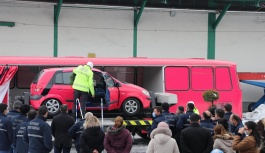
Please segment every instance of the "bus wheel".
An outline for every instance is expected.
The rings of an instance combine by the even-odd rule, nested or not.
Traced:
[[[138,100],[134,98],[130,98],[126,99],[123,103],[122,108],[123,113],[129,116],[134,116],[138,114],[141,108],[141,106]]]
[[[248,111],[251,112],[256,109],[253,107],[255,103],[256,102],[253,102],[249,104],[248,107]]]
[[[44,104],[48,109],[49,117],[53,117],[59,114],[60,113],[60,109],[61,103],[59,100],[51,98],[52,99],[47,99],[44,103]]]

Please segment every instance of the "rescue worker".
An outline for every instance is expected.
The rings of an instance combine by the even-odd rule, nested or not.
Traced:
[[[20,111],[19,115],[13,117],[12,120],[11,119],[14,134],[15,136],[16,127],[23,122],[27,120],[27,114],[30,110],[30,106],[25,104],[23,104],[19,109],[19,113]],[[15,140],[11,146],[11,150],[13,150],[13,152],[17,152],[15,146],[14,147]]]
[[[13,109],[7,113],[7,116],[10,120],[16,116],[20,114],[19,111],[19,109],[22,105],[23,104],[22,101],[18,100],[17,100],[15,101],[14,101],[13,105]]]
[[[12,125],[11,121],[7,118],[6,113],[7,115],[7,105],[2,103],[0,103],[0,153],[8,153],[10,152],[10,148],[13,140],[13,134]]]
[[[77,153],[80,153],[80,145],[79,141],[80,137],[81,134],[84,129],[83,123],[84,125],[85,120],[88,120],[88,118],[94,115],[90,112],[87,112],[85,115],[85,119],[83,119],[73,125],[68,131],[68,136],[72,138],[74,141],[75,139],[75,146]]]
[[[52,151],[53,145],[52,139],[51,128],[49,124],[45,122],[48,115],[48,110],[46,106],[40,106],[40,108],[38,110],[38,115],[36,118],[29,122],[27,128],[24,133],[23,137],[23,141],[27,142],[29,145],[29,152],[32,153],[48,153]]]
[[[74,103],[75,105],[78,98],[80,99],[80,110],[84,116],[86,107],[86,102],[87,102],[89,97],[95,98],[95,94],[93,82],[93,73],[91,69],[93,68],[93,63],[91,62],[87,62],[87,65],[80,65],[72,71],[75,75],[75,79],[73,83],[72,87],[74,90]],[[72,115],[74,118],[75,120],[76,116],[76,106],[74,105],[73,104],[72,109]]]
[[[159,106],[155,106],[153,110],[153,115],[152,113],[153,117],[153,120],[150,130],[148,131],[148,135],[147,136],[149,137],[152,131],[157,128],[157,126],[161,121],[162,123],[162,121],[167,123],[167,120],[163,114],[162,116],[162,108]]]
[[[28,153],[28,151],[29,147],[27,143],[23,141],[23,135],[26,128],[29,122],[29,121],[33,120],[36,116],[37,115],[37,111],[33,110],[31,110],[28,112],[28,116],[27,120],[17,126],[16,129],[14,139],[14,146],[16,149],[17,153]]]
[[[190,101],[186,104],[191,103],[195,106],[194,107],[193,112],[199,115],[200,115],[199,111],[196,107],[193,101]]]
[[[169,125],[169,127],[172,133],[172,137],[174,138],[175,137],[176,129],[177,120],[176,116],[170,113],[169,110],[169,104],[166,102],[165,101],[162,105],[162,111],[163,109],[162,115],[164,115],[167,120],[167,121]]]
[[[190,117],[193,113],[194,115],[194,104],[190,103],[188,103],[187,106],[187,110],[185,114],[182,114],[178,120],[177,125],[177,127],[176,127],[178,131],[180,131],[189,126],[190,124]]]

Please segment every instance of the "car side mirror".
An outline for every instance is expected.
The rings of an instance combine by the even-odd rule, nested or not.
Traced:
[[[121,87],[121,84],[118,82],[116,82],[115,85],[117,87]]]

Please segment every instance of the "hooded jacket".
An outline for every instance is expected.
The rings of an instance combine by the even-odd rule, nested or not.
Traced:
[[[233,136],[228,134],[226,134],[222,136],[221,135],[217,135],[215,140],[214,141],[213,149],[219,149],[223,151],[225,153],[236,153],[235,149],[234,151],[232,147],[233,141]]]
[[[256,141],[254,137],[254,136],[251,135],[246,137],[241,141],[241,136],[237,135],[235,137],[234,135],[233,149],[239,152],[240,153],[257,153],[259,152],[259,148],[256,147]]]
[[[104,149],[104,145],[103,145],[105,134],[100,128],[99,126],[97,127],[90,127],[86,129],[81,133],[80,142],[80,152],[83,153],[94,153],[92,152],[96,149],[99,153],[103,151]]]
[[[108,153],[130,153],[132,146],[133,141],[130,132],[124,127],[126,126],[123,126],[119,128],[112,127],[108,127],[107,129],[107,133],[104,140],[104,147],[107,152]]]
[[[172,134],[171,130],[169,128],[161,127],[159,128],[157,128],[152,131],[151,136],[150,135],[151,140],[148,145],[148,147],[146,153],[179,153],[179,149],[177,144],[175,140],[176,139],[171,138]]]

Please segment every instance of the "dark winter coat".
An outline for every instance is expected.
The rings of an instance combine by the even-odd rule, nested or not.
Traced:
[[[13,133],[12,124],[8,117],[5,115],[1,113],[0,114],[0,151],[7,151],[9,150],[11,145],[13,141]]]
[[[181,133],[180,139],[181,145],[182,153],[209,153],[212,151],[213,147],[213,139],[209,131],[209,130],[206,129],[201,127],[200,126],[198,123],[192,123],[190,126],[182,130]]]
[[[18,153],[28,153],[29,148],[28,143],[27,144],[24,140],[23,142],[23,136],[29,121],[31,120],[27,119],[26,121],[20,124],[16,127],[14,139],[14,146],[16,149]]]
[[[211,133],[212,136],[214,133],[214,129],[213,131],[214,126],[211,122],[213,121],[210,120],[202,120],[200,124],[200,126],[206,129],[208,129]]]
[[[104,143],[104,147],[107,152],[108,153],[130,153],[132,147],[132,143],[133,143],[132,137],[129,131],[123,126],[121,127],[116,129],[115,127],[108,127],[107,129],[107,133],[105,136]]]
[[[66,113],[60,113],[60,114],[54,117],[52,123],[51,122],[51,127],[52,135],[53,135],[55,139],[54,142],[54,146],[57,147],[72,147],[72,141],[71,137],[68,136],[68,131],[74,123],[74,121],[73,117],[72,117]]]
[[[11,120],[12,119],[16,116],[20,114],[20,112],[16,110],[12,110],[8,112],[6,116]]]
[[[79,142],[81,134],[84,129],[83,124],[84,124],[84,120],[82,120],[76,123],[68,130],[68,134],[71,138],[75,140],[75,147],[78,153],[80,150],[80,140]]]
[[[37,116],[37,117],[29,122],[27,128],[24,133],[23,137],[23,141],[27,142],[29,145],[29,152],[32,153],[48,153],[52,150],[53,146],[52,139],[51,128],[49,124],[45,122],[45,118],[42,116]]]
[[[168,112],[170,111],[163,111],[162,115],[164,115],[166,119],[168,124],[169,124],[169,127],[172,133],[172,137],[175,137],[176,128],[177,120],[176,116],[170,113]]]
[[[194,112],[192,111],[187,111],[186,114],[182,114],[179,118],[177,123],[177,127],[176,127],[179,131],[187,127],[189,127],[190,123],[190,115],[194,114]]]
[[[104,149],[104,144],[103,146],[105,134],[98,125],[98,127],[97,127],[90,127],[84,130],[81,135],[80,140],[80,152],[83,153],[93,153],[94,150],[97,150],[99,153],[103,151]]]
[[[27,116],[20,114],[18,115],[13,117],[11,121],[12,123],[14,133],[15,131],[17,126],[27,120]]]
[[[230,117],[232,114],[232,112],[228,112],[224,114],[224,118],[226,118],[229,122]]]
[[[155,128],[157,128],[157,126],[161,121],[162,123],[162,121],[167,123],[167,120],[164,115],[158,115],[160,116],[156,116],[153,120],[150,130],[148,132],[149,137],[151,133]]]

